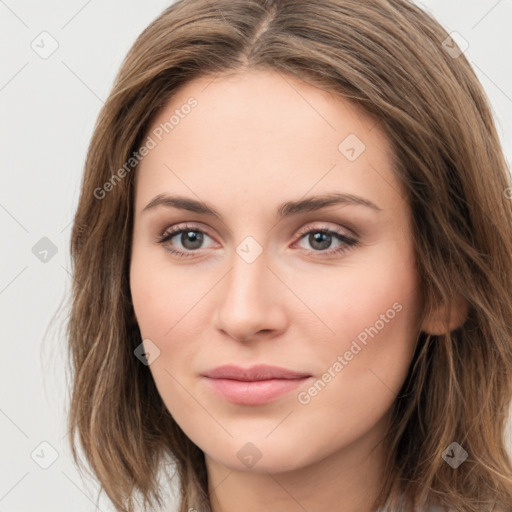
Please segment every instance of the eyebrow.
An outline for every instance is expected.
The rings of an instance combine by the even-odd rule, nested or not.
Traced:
[[[338,193],[330,193],[328,194],[320,195],[294,201],[288,201],[280,205],[277,209],[277,217],[282,218],[314,211],[333,205],[354,205],[367,207],[379,213],[382,209],[370,200],[352,194]],[[172,207],[197,213],[213,216],[219,219],[222,217],[220,213],[204,202],[181,196],[172,196],[164,194],[159,194],[150,201],[141,212],[145,212],[154,209],[159,206]]]

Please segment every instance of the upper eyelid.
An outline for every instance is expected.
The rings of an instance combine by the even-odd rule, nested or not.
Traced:
[[[177,224],[170,226],[166,227],[161,234],[161,236],[165,236],[168,234],[175,234],[179,233],[183,231],[190,230],[200,231],[205,233],[212,238],[213,238],[209,233],[208,229],[201,226],[201,224],[191,223],[185,223],[183,224]]]
[[[357,237],[356,233],[351,229],[347,227],[344,227],[336,225],[333,227],[328,226],[326,222],[322,222],[320,226],[311,226],[307,225],[297,231],[297,235],[306,234],[312,231],[326,231],[341,234],[347,237]],[[342,230],[346,230],[350,233],[347,234],[343,233]]]

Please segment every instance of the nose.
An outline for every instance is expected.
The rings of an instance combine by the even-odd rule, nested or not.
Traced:
[[[232,267],[219,285],[220,298],[215,314],[215,325],[217,329],[222,331],[238,341],[249,341],[258,337],[273,337],[284,331],[287,327],[288,317],[285,309],[286,287],[269,267],[265,251],[254,261],[249,263],[235,253],[232,260]]]

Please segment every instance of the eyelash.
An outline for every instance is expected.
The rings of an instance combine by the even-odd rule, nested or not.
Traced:
[[[359,246],[359,241],[355,239],[346,236],[340,231],[323,226],[311,228],[304,228],[298,232],[298,242],[307,235],[314,233],[321,233],[334,236],[345,244],[335,249],[323,251],[318,251],[312,250],[307,252],[313,252],[323,255],[320,257],[331,257],[345,252],[354,247]],[[207,232],[193,225],[186,224],[171,227],[165,230],[157,239],[157,243],[164,246],[165,249],[172,254],[179,257],[190,257],[200,250],[180,251],[164,245],[173,238],[178,235],[188,231],[200,232],[209,236]]]

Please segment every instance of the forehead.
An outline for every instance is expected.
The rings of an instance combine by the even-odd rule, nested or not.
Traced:
[[[252,71],[230,75],[207,76],[191,81],[177,91],[155,117],[147,134],[154,146],[142,160],[137,171],[137,197],[149,201],[153,195],[177,190],[200,197],[211,197],[212,193],[231,202],[240,195],[259,204],[280,200],[285,190],[292,196],[301,197],[308,193],[323,193],[335,190],[367,196],[384,208],[402,195],[392,168],[392,155],[388,139],[375,121],[350,102],[290,76],[270,71]]]

